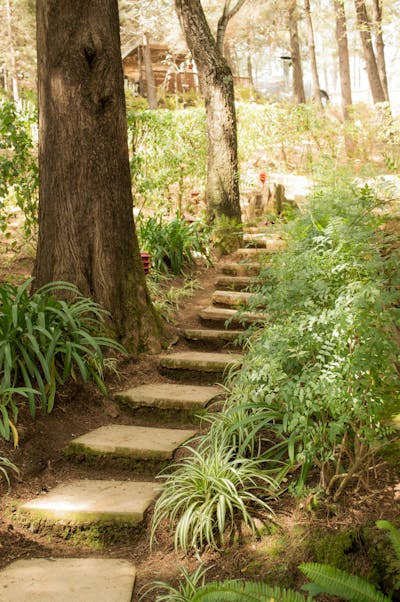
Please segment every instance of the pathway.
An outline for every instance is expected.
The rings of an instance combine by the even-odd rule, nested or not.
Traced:
[[[175,382],[143,385],[119,392],[116,397],[120,402],[133,408],[150,408],[153,414],[159,410],[188,414],[193,416],[222,394],[222,389],[215,383],[222,382],[224,373],[233,366],[240,366],[243,356],[232,343],[239,333],[244,320],[249,323],[258,321],[263,317],[256,312],[242,314],[238,319],[238,308],[246,304],[250,294],[243,291],[260,270],[260,262],[267,254],[280,251],[284,243],[276,239],[265,239],[265,233],[250,228],[244,239],[252,247],[240,249],[235,255],[232,262],[222,264],[222,272],[217,281],[217,290],[213,293],[210,305],[199,312],[199,327],[183,330],[182,337],[186,344],[185,350],[159,355],[159,370]],[[41,559],[18,560],[0,572],[0,601],[5,602],[70,602],[131,602],[136,574],[134,565],[125,559],[73,558]],[[90,478],[91,462],[87,461],[87,478],[62,483],[50,491],[24,503],[19,508],[19,516],[29,525],[45,522],[47,529],[74,526],[82,529],[95,526],[108,529],[131,528],[145,521],[147,511],[159,494],[160,486],[155,479],[107,480]],[[96,429],[72,440],[66,452],[70,455],[78,455],[92,461],[94,456],[109,457],[111,462],[125,460],[133,464],[146,462],[156,475],[159,466],[173,458],[177,449],[198,432],[196,427],[188,429],[147,426],[110,424]],[[230,319],[230,329],[224,329],[224,322]]]

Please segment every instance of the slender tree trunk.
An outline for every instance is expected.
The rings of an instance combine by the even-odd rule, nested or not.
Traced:
[[[157,109],[157,94],[155,81],[152,66],[151,49],[148,36],[146,33],[143,36],[144,61],[146,74],[147,94],[148,103],[151,110]]]
[[[252,59],[250,49],[248,49],[247,54],[247,72],[249,80],[250,86],[252,88],[254,88],[254,84],[253,71]]]
[[[206,112],[208,149],[207,168],[207,186],[206,190],[208,213],[211,221],[220,216],[226,216],[238,222],[242,221],[239,200],[239,184],[237,150],[236,117],[234,100],[233,77],[225,59],[218,50],[217,46],[205,17],[200,0],[175,0],[176,10],[190,50],[197,66],[201,90],[205,100]]]
[[[349,119],[349,112],[348,108],[352,105],[352,94],[351,89],[350,66],[347,33],[346,18],[343,0],[334,0],[334,6],[336,18],[336,36],[338,48],[339,68],[343,117],[345,121]]]
[[[116,332],[133,352],[146,345],[157,347],[158,327],[146,286],[133,219],[122,67],[120,49],[118,9],[117,0],[93,0],[86,2],[71,0],[37,0],[38,91],[39,101],[39,171],[40,175],[39,206],[39,238],[34,270],[35,288],[49,282],[59,280],[73,282],[84,295],[91,297],[110,311]]]
[[[358,27],[359,29],[368,78],[374,103],[385,102],[385,95],[380,78],[375,55],[372,43],[371,34],[371,28],[364,0],[355,0],[355,7]]]
[[[223,12],[218,22],[217,29],[217,34],[216,39],[217,47],[219,51],[222,56],[224,55],[224,40],[227,26],[229,22],[233,17],[240,9],[247,0],[237,0],[235,5],[231,8],[231,0],[225,0]]]
[[[143,76],[143,56],[142,47],[139,45],[137,49],[138,57],[138,75],[139,79],[138,83],[139,89],[139,95],[144,98],[145,94]]]
[[[9,50],[10,72],[11,72],[12,88],[14,103],[18,105],[19,99],[18,79],[16,63],[15,49],[13,41],[12,28],[12,14],[11,9],[10,0],[5,0],[5,7],[7,30],[7,34]]]
[[[301,104],[305,103],[305,97],[301,59],[298,30],[298,17],[297,13],[296,0],[290,0],[288,16],[289,20],[290,43],[293,74],[293,93],[294,99],[297,104]]]
[[[322,108],[322,104],[320,86],[316,57],[314,33],[313,28],[311,11],[310,4],[310,0],[304,0],[304,7],[305,11],[308,34],[308,40],[310,55],[312,75],[313,80],[314,96],[315,102]]]
[[[373,0],[372,3],[375,37],[376,59],[380,78],[386,101],[389,102],[388,82],[387,77],[385,57],[384,43],[382,29],[382,0]]]

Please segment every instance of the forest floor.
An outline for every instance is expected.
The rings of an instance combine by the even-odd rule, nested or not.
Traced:
[[[16,505],[53,488],[59,483],[74,478],[107,478],[122,480],[133,477],[126,465],[107,462],[97,462],[89,466],[66,458],[64,451],[70,439],[105,424],[144,424],[149,418],[125,409],[113,402],[113,393],[129,386],[170,381],[159,374],[157,357],[145,355],[136,359],[122,358],[118,367],[118,375],[111,375],[107,382],[110,395],[106,399],[93,385],[74,383],[61,391],[52,415],[40,416],[33,422],[27,412],[21,411],[19,422],[20,444],[17,450],[2,441],[0,453],[15,462],[21,471],[19,477],[13,477],[10,492],[2,482],[0,505],[0,569],[15,560],[36,557],[54,558],[63,557],[101,557],[127,559],[133,562],[137,570],[137,581],[133,599],[138,601],[141,588],[155,579],[175,583],[179,575],[179,567],[183,566],[192,571],[198,566],[200,557],[174,552],[173,535],[168,528],[160,532],[153,550],[149,549],[149,519],[135,531],[87,541],[73,533],[31,529],[21,526],[15,519]],[[367,489],[346,495],[337,504],[323,503],[311,509],[307,499],[297,500],[286,494],[275,503],[276,516],[270,526],[257,536],[244,532],[233,539],[225,550],[204,552],[200,560],[210,568],[207,579],[239,578],[258,579],[289,587],[297,587],[305,581],[297,567],[302,561],[334,562],[359,574],[370,575],[377,561],[372,551],[384,541],[383,534],[378,536],[372,527],[377,519],[398,520],[400,507],[400,488],[394,467],[387,465],[371,476]],[[217,273],[214,269],[201,267],[195,274],[201,285],[191,297],[183,300],[179,310],[179,328],[198,326],[197,310],[208,305]],[[30,275],[33,254],[22,253],[7,258],[3,255],[0,271],[0,281],[21,281]],[[142,599],[148,602],[156,598],[153,592]],[[190,426],[180,421],[179,428]],[[176,348],[180,349],[184,343],[178,342]]]

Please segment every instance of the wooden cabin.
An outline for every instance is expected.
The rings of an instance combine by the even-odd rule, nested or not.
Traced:
[[[166,45],[158,44],[149,44],[150,49],[152,69],[157,89],[163,89],[170,94],[186,92],[192,90],[198,90],[198,79],[192,62],[182,53],[172,53]],[[122,55],[123,62],[124,74],[128,87],[132,87],[139,96],[147,97],[147,85],[144,55],[144,46],[141,44],[137,44]]]

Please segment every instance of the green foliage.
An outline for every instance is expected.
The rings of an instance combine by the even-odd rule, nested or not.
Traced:
[[[24,104],[22,109],[17,109],[12,101],[3,99],[0,103],[0,229],[4,232],[7,228],[7,214],[10,210],[6,206],[7,201],[16,205],[23,212],[25,233],[29,236],[35,228],[37,223],[38,177],[35,137],[37,129],[36,121],[37,117],[36,112],[29,103]]]
[[[204,109],[195,108],[189,110],[173,111],[169,110],[147,111],[136,111],[128,114],[128,135],[131,152],[131,170],[135,196],[150,204],[154,208],[170,206],[170,188],[173,184],[178,186],[177,195],[181,199],[186,193],[204,182],[206,170],[206,130]]]
[[[185,268],[191,267],[195,262],[197,257],[208,258],[209,253],[208,246],[208,233],[204,225],[198,222],[189,223],[178,214],[174,218],[168,221],[164,220],[162,216],[144,218],[139,216],[137,220],[139,242],[142,250],[151,254],[152,264],[157,271],[166,273],[170,271],[176,275],[181,274]]]
[[[12,471],[18,474],[19,470],[15,464],[11,462],[8,458],[0,456],[0,476],[2,476],[6,481],[9,487],[10,483],[9,472]]]
[[[57,282],[46,285],[32,294],[28,292],[32,279],[19,286],[4,284],[0,287],[0,412],[0,434],[8,440],[10,436],[10,428],[15,440],[14,424],[17,420],[18,408],[15,398],[16,393],[27,398],[31,415],[35,417],[38,398],[44,413],[52,412],[57,387],[71,378],[76,379],[79,374],[83,381],[93,380],[106,395],[106,388],[102,377],[104,366],[108,362],[102,353],[104,349],[124,350],[119,344],[104,335],[103,323],[108,313],[92,300],[83,297],[73,285],[62,282]],[[67,296],[71,301],[59,300],[54,296]],[[9,418],[12,412],[13,421]]]
[[[176,470],[171,474],[163,476],[164,482],[163,490],[156,503],[153,518],[151,539],[154,539],[155,531],[164,519],[168,519],[171,526],[175,527],[174,543],[176,548],[180,548],[186,551],[190,549],[202,549],[207,545],[213,548],[219,548],[233,531],[238,522],[242,521],[254,531],[255,527],[250,508],[254,506],[270,510],[268,504],[258,496],[262,491],[264,497],[273,496],[277,488],[275,481],[261,467],[260,460],[239,457],[235,449],[227,446],[223,440],[219,439],[200,449],[186,446],[191,455],[175,466]]]
[[[179,309],[180,304],[182,300],[193,295],[194,291],[200,287],[200,283],[197,279],[189,278],[185,278],[183,283],[178,286],[171,285],[171,277],[152,268],[146,279],[147,286],[154,307],[157,313],[165,321],[173,323],[176,317],[176,313]]]
[[[163,589],[165,592],[156,596],[156,602],[190,602],[196,594],[197,588],[204,586],[205,576],[209,569],[200,564],[192,574],[185,567],[180,567],[180,571],[182,576],[177,587],[176,588],[165,582],[161,581],[157,581],[152,583],[151,587],[145,589],[144,596],[155,590]]]
[[[374,453],[384,444],[391,430],[382,423],[383,411],[398,401],[395,328],[398,320],[399,283],[398,254],[390,249],[391,242],[377,227],[379,222],[372,211],[377,202],[368,186],[361,190],[335,187],[316,192],[307,215],[288,227],[292,238],[287,251],[277,256],[255,290],[254,307],[262,305],[268,308],[268,324],[249,339],[249,352],[240,371],[232,380],[232,393],[222,416],[217,416],[215,421],[231,425],[224,429],[239,445],[250,446],[250,453],[260,445],[265,449],[264,457],[279,462],[292,471],[291,490],[299,494],[303,492],[311,469],[318,469],[320,488],[337,499],[350,483],[357,484],[370,467]]]
[[[349,600],[353,602],[389,602],[389,598],[380,592],[366,580],[330,566],[316,563],[306,563],[299,566],[300,569],[308,578],[312,580],[312,584],[307,584],[302,588],[308,591],[314,596],[320,593],[325,593],[333,595],[345,600]]]

